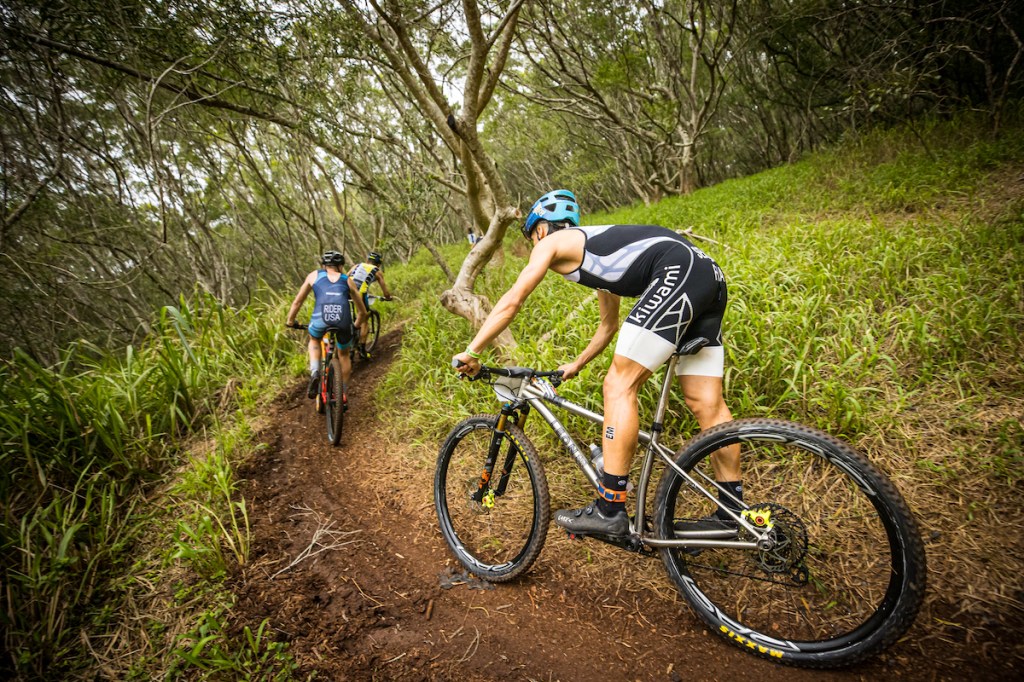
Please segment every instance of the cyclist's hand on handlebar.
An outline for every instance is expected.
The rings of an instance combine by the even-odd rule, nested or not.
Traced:
[[[461,374],[475,376],[480,370],[481,364],[478,359],[473,358],[466,353],[462,352],[453,356],[452,361],[452,366]]]
[[[558,370],[562,372],[561,379],[563,381],[570,379],[576,375],[582,368],[577,366],[575,362],[571,362],[566,364],[559,366]]]

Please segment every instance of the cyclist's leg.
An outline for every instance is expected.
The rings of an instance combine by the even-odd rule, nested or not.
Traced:
[[[611,367],[604,383],[604,415],[605,437],[603,442],[606,471],[617,473],[628,472],[637,441],[638,427],[637,395],[640,387],[676,350],[680,338],[686,331],[693,316],[693,306],[690,300],[685,273],[683,265],[671,263],[661,270],[645,292],[637,301],[620,330]],[[684,257],[691,257],[688,250]]]
[[[309,384],[307,390],[307,395],[310,399],[314,399],[319,390],[319,385],[321,373],[322,356],[321,347],[321,340],[325,331],[325,327],[319,318],[311,319],[307,329],[309,334],[308,351],[310,374]]]
[[[650,368],[620,352],[617,345],[611,367],[604,381],[604,429],[602,441],[605,471],[602,476],[598,499],[582,509],[559,510],[554,519],[557,524],[572,533],[620,536],[628,533],[628,518],[625,505],[629,468],[637,442],[639,425],[637,399],[639,389],[652,373]],[[666,354],[655,365],[661,364],[672,353],[673,347],[670,343]],[[620,346],[626,327],[639,328],[627,324],[620,333]],[[627,342],[626,347],[637,349]]]
[[[310,371],[313,373],[320,369],[322,360],[321,347],[321,340],[327,328],[319,317],[312,317],[307,327],[309,336],[308,349]]]
[[[605,471],[614,475],[628,475],[633,454],[636,447],[639,429],[638,406],[638,391],[651,375],[651,371],[643,365],[625,356],[616,353],[603,385],[604,410],[603,435],[602,443]]]
[[[339,339],[338,349],[339,351],[338,355],[341,366],[341,376],[343,399],[343,409],[348,409],[347,396],[347,390],[352,371],[351,353],[350,352],[355,342],[350,338],[345,344]]]
[[[676,365],[676,372],[685,402],[697,420],[702,431],[732,420],[732,415],[723,397],[724,349],[722,342],[722,322],[728,298],[724,280],[712,288],[704,287],[694,296],[696,315],[680,342],[681,356]],[[735,510],[739,506],[732,498],[742,500],[740,448],[738,441],[715,452],[710,458],[715,478],[722,488],[718,494],[723,504]],[[728,517],[723,513],[719,513],[719,518]]]
[[[369,319],[367,315],[359,329],[359,341],[360,347],[364,347],[367,338],[369,327]],[[369,312],[369,297],[368,293],[362,293],[364,306]]]
[[[320,340],[310,335],[308,345],[309,366],[311,373],[312,373],[319,369],[322,361],[321,354],[321,347]]]
[[[678,378],[685,402],[697,420],[702,431],[722,423],[731,421],[733,417],[724,400],[723,391],[723,383],[721,375],[715,376],[688,374],[680,374]],[[740,477],[740,449],[737,443],[715,453],[711,458],[717,481],[738,481]],[[715,351],[714,347],[700,351]]]

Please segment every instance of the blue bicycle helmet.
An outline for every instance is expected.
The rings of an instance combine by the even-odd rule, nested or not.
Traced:
[[[544,195],[533,204],[522,227],[522,233],[528,239],[539,221],[545,221],[552,223],[568,222],[574,226],[579,226],[579,208],[574,194],[568,190],[554,190]]]

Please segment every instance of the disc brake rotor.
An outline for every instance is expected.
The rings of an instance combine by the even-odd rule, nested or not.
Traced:
[[[766,573],[773,574],[796,572],[806,574],[801,562],[807,553],[808,546],[806,526],[797,514],[779,504],[771,503],[752,504],[743,514],[756,525],[768,527],[768,547],[757,551],[751,558],[755,565]]]

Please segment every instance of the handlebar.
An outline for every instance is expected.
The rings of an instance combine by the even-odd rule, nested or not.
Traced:
[[[293,323],[284,325],[288,328],[300,330],[304,330],[308,329],[308,325],[303,324],[299,323]]]
[[[471,381],[486,380],[493,376],[539,378],[548,379],[553,386],[558,387],[562,382],[563,370],[543,371],[525,367],[497,367],[481,365],[480,370],[474,375],[462,374],[460,378],[467,378]],[[466,365],[453,357],[452,367],[456,369]]]

